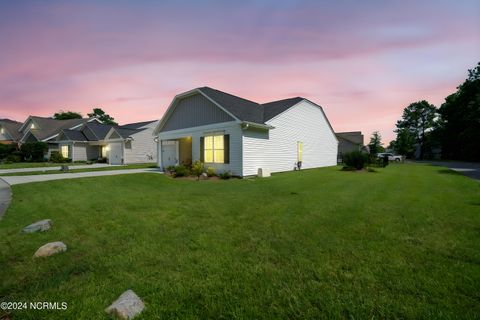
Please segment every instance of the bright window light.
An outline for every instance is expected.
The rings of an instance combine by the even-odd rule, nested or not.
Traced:
[[[61,146],[61,153],[64,158],[69,158],[69,146],[65,145],[63,146]]]
[[[218,135],[216,136],[206,136],[204,139],[204,159],[205,163],[224,163],[224,135]]]

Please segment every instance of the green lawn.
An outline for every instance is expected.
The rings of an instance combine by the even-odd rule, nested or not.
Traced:
[[[29,168],[50,167],[58,167],[62,165],[62,164],[57,163],[41,162],[18,162],[20,163],[0,164],[0,169],[12,169]],[[85,163],[68,163],[69,166],[81,165],[85,165]]]
[[[118,166],[111,166],[95,168],[96,167],[77,169],[69,169],[68,173],[88,172],[97,171],[104,171],[119,170],[134,169],[157,168],[156,164],[148,163],[142,164],[134,164]],[[24,176],[33,175],[56,174],[61,174],[66,172],[58,170],[48,170],[44,171],[39,171],[19,172],[3,174],[0,174],[0,176]]]
[[[12,319],[108,319],[103,310],[125,290],[132,289],[145,301],[146,309],[138,319],[232,319],[304,319],[308,318],[393,319],[476,318],[480,313],[480,183],[443,168],[426,165],[390,165],[376,173],[341,172],[338,167],[277,174],[267,179],[200,181],[176,180],[157,174],[137,174],[57,181],[13,186],[14,199],[0,226],[0,301],[67,301],[67,311],[22,311],[11,314]],[[36,261],[31,257],[38,247],[49,241],[65,241],[68,252]],[[43,234],[20,234],[22,227],[43,218],[53,218],[55,228]]]

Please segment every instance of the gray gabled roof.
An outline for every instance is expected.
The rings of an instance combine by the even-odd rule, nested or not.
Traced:
[[[29,119],[33,121],[36,125],[36,129],[31,129],[30,132],[40,141],[54,136],[64,129],[70,129],[77,126],[88,122],[90,119],[85,118],[79,119],[57,120],[56,119],[34,116],[30,116]],[[22,125],[21,129],[25,126],[28,120]]]
[[[93,141],[96,140],[104,140],[111,128],[116,127],[112,125],[111,125],[96,123],[88,123],[84,126],[89,129],[91,131],[82,129],[89,140]],[[93,132],[93,136],[91,135]]]
[[[115,130],[121,137],[125,139],[136,133],[140,132],[146,129],[133,129],[118,127],[116,127]]]
[[[120,128],[133,129],[137,129],[141,128],[150,124],[159,121],[157,120],[153,120],[149,121],[146,121],[134,123],[131,123],[119,126]]]
[[[229,112],[235,116],[238,120],[263,124],[263,109],[261,105],[255,102],[232,95],[209,87],[202,87],[197,89],[223,107]]]
[[[23,123],[8,119],[0,119],[0,124],[7,132],[13,139],[13,141],[17,142],[21,139],[22,135],[19,131],[19,130]]]
[[[64,129],[62,132],[66,139],[66,140],[73,141],[88,141],[88,139],[84,134],[83,132],[78,130],[74,130]]]
[[[292,107],[301,101],[306,99],[301,97],[297,97],[280,100],[267,103],[261,104],[226,93],[209,87],[202,87],[197,89],[201,91],[201,92],[220,105],[237,118],[242,121],[264,124],[269,120]]]

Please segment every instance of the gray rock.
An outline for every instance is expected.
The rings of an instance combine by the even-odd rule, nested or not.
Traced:
[[[144,307],[145,307],[143,301],[131,290],[127,290],[115,301],[107,308],[104,310],[109,314],[111,314],[122,319],[132,319],[143,311]]]
[[[29,225],[27,227],[23,228],[22,232],[26,233],[41,232],[46,231],[50,229],[52,225],[52,220],[48,219],[44,219],[46,220],[42,220]]]
[[[39,257],[46,257],[63,252],[67,251],[67,246],[62,242],[51,242],[53,243],[48,243],[44,245],[37,250],[34,255],[34,257],[38,258]]]

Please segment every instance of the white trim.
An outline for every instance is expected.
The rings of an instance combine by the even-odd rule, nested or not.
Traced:
[[[240,125],[235,121],[228,121],[230,122],[225,122],[206,125],[181,129],[169,131],[165,131],[157,134],[158,139],[161,140],[166,140],[170,139],[167,137],[175,137],[189,135],[190,132],[195,131],[201,130],[208,131],[215,131],[215,129],[222,129],[226,127],[230,127],[236,125]]]

